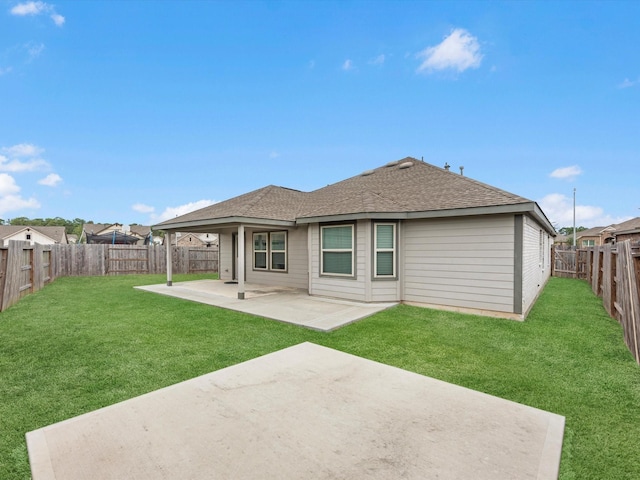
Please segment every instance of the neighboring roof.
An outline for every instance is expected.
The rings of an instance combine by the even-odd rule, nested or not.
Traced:
[[[605,227],[599,226],[597,227],[593,227],[585,230],[579,231],[577,233],[577,239],[584,237],[593,237],[591,236],[599,237],[602,232],[609,227]]]
[[[636,230],[640,229],[640,217],[637,217],[615,225],[615,234],[618,234],[628,232],[632,232]]]
[[[83,225],[83,231],[88,234],[93,234],[97,235],[106,230],[114,226],[118,227],[117,230],[121,231],[125,227],[121,224],[117,223],[111,224],[105,224],[89,223]],[[127,233],[131,233],[139,236],[143,238],[149,235],[151,231],[151,226],[135,225],[129,225],[128,228],[129,229]]]
[[[0,225],[0,238],[4,239],[5,238],[14,235],[19,232],[28,229],[36,231],[50,238],[58,243],[65,243],[66,231],[64,226],[38,226],[16,225]]]
[[[161,229],[175,229],[198,225],[266,220],[283,224],[309,223],[348,217],[353,218],[392,217],[419,218],[427,216],[447,216],[471,214],[470,209],[476,209],[475,213],[529,212],[538,218],[552,234],[556,232],[535,202],[413,158],[409,157],[307,193],[272,185],[161,223],[154,227]]]

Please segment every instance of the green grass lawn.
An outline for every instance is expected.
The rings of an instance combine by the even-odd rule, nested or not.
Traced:
[[[0,479],[29,479],[30,473],[24,436],[26,432],[187,379],[305,341],[309,341],[564,415],[566,422],[560,477],[564,479],[640,479],[640,369],[624,345],[620,326],[610,318],[584,281],[552,278],[525,323],[402,306],[398,306],[331,333],[322,333],[226,310],[136,290],[132,286],[165,282],[164,276],[125,276],[117,277],[61,278],[0,314]],[[174,281],[207,277],[175,275]]]

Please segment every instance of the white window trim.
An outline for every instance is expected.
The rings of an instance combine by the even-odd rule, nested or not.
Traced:
[[[341,224],[320,226],[320,275],[325,276],[331,276],[347,278],[355,278],[355,231],[354,224],[351,223],[347,224]],[[339,227],[351,227],[351,246],[350,250],[344,249],[323,249],[323,233],[324,229],[335,228]],[[324,272],[324,252],[330,253],[333,252],[338,252],[342,253],[347,252],[351,252],[351,274],[347,274],[328,272]]]
[[[252,264],[253,270],[260,271],[267,271],[285,273],[288,271],[288,230],[270,231],[253,232],[252,239]],[[271,250],[271,234],[284,234],[284,250]],[[284,253],[284,269],[274,269],[272,263],[272,253]],[[255,237],[258,235],[266,235],[266,250],[255,250]],[[266,255],[266,267],[256,267],[255,256],[256,252],[265,253]]]
[[[268,235],[269,268],[271,271],[280,272],[286,272],[288,267],[287,256],[288,244],[287,231],[278,231],[276,232],[269,232]],[[271,236],[273,234],[284,234],[284,250],[276,250],[272,249]],[[273,253],[284,253],[284,269],[278,269],[273,267]]]
[[[269,236],[267,232],[254,232],[252,236],[252,241],[253,239],[252,246],[252,265],[254,270],[265,271],[269,270]],[[256,236],[261,236],[266,235],[266,245],[265,250],[256,250],[255,245],[255,240]],[[265,252],[265,267],[256,267],[256,253],[262,253]]]
[[[373,255],[373,268],[374,278],[383,278],[385,279],[397,277],[397,254],[396,250],[397,240],[397,224],[392,222],[374,222]],[[377,226],[383,226],[385,225],[392,226],[393,230],[393,248],[377,248]],[[392,252],[392,260],[393,272],[389,275],[381,275],[377,274],[377,257],[379,252]]]

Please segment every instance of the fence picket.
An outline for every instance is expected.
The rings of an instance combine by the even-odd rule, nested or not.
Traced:
[[[66,276],[96,276],[134,274],[166,274],[166,249],[163,245],[135,246],[91,244],[47,245],[32,245],[28,242],[10,241],[8,246],[0,247],[0,312],[19,301],[22,296],[38,290],[56,278]],[[217,273],[219,264],[218,250],[213,248],[172,246],[173,250],[173,273]]]

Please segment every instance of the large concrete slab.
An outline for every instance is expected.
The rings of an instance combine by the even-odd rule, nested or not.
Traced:
[[[27,440],[33,480],[114,479],[324,479],[539,479],[557,478],[564,427],[564,417],[313,344],[304,343],[28,433]]]
[[[135,288],[152,292],[247,313],[322,331],[330,331],[374,314],[397,304],[395,303],[366,303],[311,296],[305,291],[293,288],[251,284],[246,285],[245,299],[241,300],[237,298],[238,285],[226,284],[219,280],[199,280],[175,283],[171,286],[161,285],[140,286]]]

